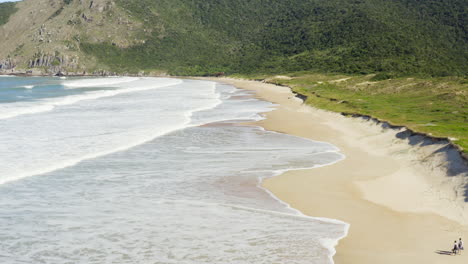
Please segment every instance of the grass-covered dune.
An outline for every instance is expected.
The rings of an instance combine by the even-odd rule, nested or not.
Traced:
[[[391,0],[293,0],[283,1],[261,0],[208,0],[202,1],[180,0],[116,0],[117,4],[130,15],[144,24],[145,32],[151,32],[145,43],[127,48],[120,48],[109,43],[97,43],[81,42],[81,50],[94,56],[114,70],[131,71],[159,69],[166,70],[175,75],[201,75],[215,72],[238,73],[300,71],[307,70],[353,74],[365,74],[381,72],[391,72],[395,74],[421,74],[433,76],[466,75],[468,71],[466,63],[468,59],[467,46],[467,2],[462,0]]]
[[[449,138],[455,144],[463,148],[464,152],[468,154],[468,82],[466,78],[456,77],[421,78],[395,78],[387,79],[388,76],[376,75],[344,75],[314,74],[302,72],[289,75],[292,79],[276,78],[269,78],[269,82],[288,86],[298,93],[307,96],[307,103],[316,107],[333,111],[351,114],[368,115],[397,126],[405,126],[414,131],[426,134],[435,137]],[[267,76],[249,76],[249,78],[263,79]]]

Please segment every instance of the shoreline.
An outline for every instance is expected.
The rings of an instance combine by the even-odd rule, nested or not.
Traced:
[[[341,112],[340,114],[346,117],[358,118],[363,119],[367,121],[371,121],[386,127],[390,129],[405,129],[410,135],[408,136],[421,136],[428,140],[432,141],[432,143],[439,142],[445,142],[458,151],[460,156],[464,159],[465,165],[468,166],[468,153],[465,152],[463,148],[454,142],[452,138],[448,137],[441,137],[435,136],[431,134],[426,133],[417,131],[406,126],[405,125],[395,124],[390,121],[366,114],[362,114],[354,112]],[[305,102],[309,96],[293,90],[291,87],[273,82],[270,80],[267,79],[263,80],[253,80],[256,81],[260,81],[278,86],[285,87],[289,88],[295,96]],[[338,99],[327,99],[332,103]]]
[[[349,223],[337,219],[322,217],[312,216],[304,213],[298,209],[293,207],[287,201],[283,200],[278,197],[270,190],[264,186],[264,182],[269,179],[271,179],[281,175],[287,172],[294,171],[298,171],[309,170],[321,167],[330,166],[346,158],[343,155],[343,159],[338,160],[327,164],[319,165],[309,168],[304,168],[292,169],[281,171],[275,174],[270,177],[264,178],[259,177],[258,180],[257,188],[264,191],[268,194],[275,200],[289,209],[296,212],[299,216],[318,221],[337,223],[344,225],[344,235],[334,240],[328,239],[320,241],[322,245],[329,250],[328,257],[331,263],[335,263],[333,259],[336,253],[336,247],[339,243],[339,241],[347,237],[349,233],[350,225]],[[260,128],[264,127],[259,126]]]
[[[263,180],[262,186],[279,199],[308,216],[336,219],[350,224],[349,235],[339,241],[334,258],[335,263],[413,263],[466,263],[468,255],[448,256],[446,251],[450,251],[453,240],[460,238],[468,239],[468,208],[463,201],[464,197],[459,193],[453,193],[453,188],[463,183],[463,177],[454,177],[450,180],[440,167],[431,160],[425,161],[421,156],[436,150],[441,145],[429,146],[410,146],[402,139],[395,138],[395,131],[370,122],[347,118],[339,114],[313,108],[299,102],[289,88],[259,82],[224,78],[199,78],[229,84],[239,88],[255,91],[257,98],[279,104],[274,111],[265,113],[266,119],[252,124],[269,130],[315,140],[328,142],[338,147],[347,159],[325,167],[302,170],[288,171],[280,175]],[[428,163],[433,165],[427,169]]]
[[[258,182],[260,188],[305,216],[317,219],[323,218],[348,223],[348,234],[334,248],[336,252],[335,259],[336,263],[418,263],[445,263],[449,261],[447,254],[451,248],[452,241],[461,237],[466,241],[468,237],[468,171],[465,163],[461,163],[445,142],[428,140],[425,136],[406,131],[401,131],[403,127],[385,127],[385,124],[371,118],[349,118],[339,114],[318,109],[305,105],[288,87],[254,81],[223,78],[193,78],[229,84],[241,89],[253,90],[256,98],[275,103],[275,110],[263,114],[266,119],[248,124],[260,127],[266,130],[333,144],[339,148],[346,158],[328,165],[287,171]],[[451,258],[449,263],[468,263],[468,250],[465,254]]]
[[[13,72],[0,72],[0,76],[29,77],[106,77],[150,77],[169,78],[192,79],[206,79],[221,82],[232,78],[226,77],[199,77],[195,76],[191,77],[183,76],[173,76],[165,74],[152,74],[148,75],[130,74],[121,75],[114,73],[104,71],[99,73],[75,73],[57,74],[38,72],[29,73],[25,70],[21,71]],[[445,137],[438,137],[425,133],[414,130],[402,125],[394,124],[389,121],[380,119],[376,117],[363,114],[355,113],[343,112],[340,114],[347,117],[360,118],[376,122],[389,127],[390,128],[400,129],[404,128],[412,135],[420,135],[434,142],[438,142],[442,141],[447,142],[455,149],[464,160],[467,167],[468,165],[468,153],[465,152],[463,148],[454,142],[451,138]],[[294,95],[305,102],[309,96],[296,92],[293,92],[290,87],[263,80],[248,80],[256,82],[263,81],[266,83],[276,86],[286,87],[291,90]]]

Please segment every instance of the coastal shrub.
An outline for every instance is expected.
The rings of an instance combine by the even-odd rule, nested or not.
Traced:
[[[394,78],[395,75],[391,73],[378,73],[369,80],[374,81],[378,81],[385,80],[389,79]]]
[[[0,25],[6,24],[8,21],[11,15],[15,13],[18,9],[17,7],[16,9],[16,3],[12,2],[8,2],[4,3],[0,3]]]

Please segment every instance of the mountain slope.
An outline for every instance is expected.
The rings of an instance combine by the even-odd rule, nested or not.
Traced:
[[[210,0],[199,3],[183,0],[163,1],[136,0],[132,1],[116,1],[121,7],[147,21],[146,26],[151,28],[152,23],[165,26],[165,33],[157,32],[143,45],[125,50],[115,50],[122,60],[138,57],[142,68],[167,67],[178,74],[208,71],[249,72],[256,71],[273,72],[307,70],[329,71],[349,73],[389,72],[406,73],[424,73],[434,75],[466,74],[467,45],[466,40],[466,1],[427,1],[405,0],[390,1],[378,0],[347,1],[337,0],[328,1],[300,0],[280,1]],[[111,57],[100,58],[110,65],[115,65],[115,60]],[[97,56],[101,56],[89,46],[87,51]],[[144,57],[135,54],[135,50],[143,51]]]
[[[84,40],[91,43],[99,43],[108,42],[121,47],[127,47],[136,44],[143,40],[137,37],[141,23],[130,20],[126,16],[112,1],[98,0],[28,0],[16,3],[17,12],[11,15],[7,23],[0,27],[0,35],[5,36],[0,42],[0,68],[5,68],[27,69],[32,68],[39,71],[49,71],[53,73],[60,70],[78,72],[87,71],[91,69],[102,68],[93,56],[88,56],[80,50],[80,43]]]
[[[385,72],[398,75],[405,74],[421,74],[437,76],[467,74],[467,2],[462,0],[353,0],[291,0],[285,1],[263,0],[207,0],[203,1],[181,0],[97,0],[93,1],[81,0],[36,0],[44,5],[49,4],[49,13],[40,16],[48,19],[44,22],[35,22],[35,26],[45,23],[47,28],[71,31],[68,35],[60,34],[49,44],[30,46],[30,50],[48,49],[50,54],[55,49],[63,54],[65,45],[72,45],[76,51],[72,54],[80,59],[76,67],[85,70],[105,69],[120,72],[131,72],[160,70],[176,74],[198,75],[218,72],[237,73],[263,72],[267,73],[308,70],[324,72],[359,73]],[[13,21],[17,20],[21,12],[32,4],[32,0],[17,4],[19,9],[3,27],[22,36],[30,34],[31,29],[18,31]],[[9,47],[6,52],[0,51],[0,58],[13,57],[25,66],[29,53],[21,57],[14,53],[15,48]],[[21,45],[15,38],[10,38],[16,48]],[[0,41],[0,50],[6,45]],[[63,37],[67,42],[61,41],[58,37]]]
[[[0,25],[2,25],[8,22],[9,17],[17,11],[17,8],[15,7],[15,3],[7,2],[5,3],[0,3]]]

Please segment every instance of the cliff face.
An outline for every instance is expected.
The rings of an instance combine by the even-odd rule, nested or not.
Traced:
[[[4,70],[8,70],[16,68],[16,64],[17,65],[14,59],[8,58],[9,59],[1,60],[0,61],[0,71]]]
[[[83,53],[80,48],[80,42],[84,40],[91,43],[107,42],[119,47],[127,47],[140,42],[138,35],[141,35],[141,24],[135,21],[127,14],[117,7],[112,0],[25,0],[16,4],[18,11],[11,16],[6,24],[0,26],[0,35],[4,37],[0,42],[0,71],[6,72],[32,70],[44,73],[55,73],[59,71],[74,73],[80,73],[102,67],[94,58]]]

